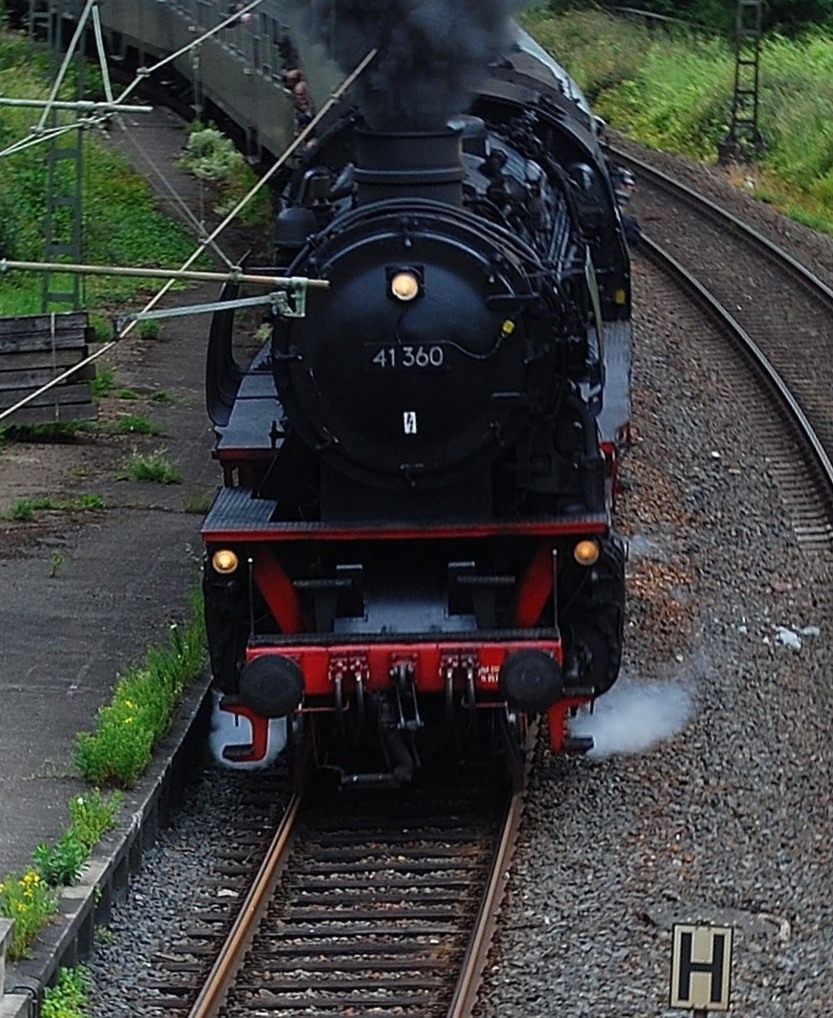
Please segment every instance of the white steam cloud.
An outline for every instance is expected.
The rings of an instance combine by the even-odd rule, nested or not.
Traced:
[[[691,689],[681,681],[642,683],[624,677],[618,681],[613,690],[598,700],[593,713],[581,713],[569,721],[570,733],[579,736],[591,736],[594,740],[594,748],[588,756],[603,757],[619,754],[638,754],[646,751],[658,742],[671,738],[681,732],[694,712],[694,700]]]

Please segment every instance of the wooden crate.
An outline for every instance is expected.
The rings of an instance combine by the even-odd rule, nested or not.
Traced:
[[[0,318],[0,411],[6,410],[50,380],[86,358],[91,332],[86,311]],[[39,423],[57,423],[95,419],[97,410],[92,398],[90,382],[95,376],[95,364],[89,364],[2,420],[0,426]]]

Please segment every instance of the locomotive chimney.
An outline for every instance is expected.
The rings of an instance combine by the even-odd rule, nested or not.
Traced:
[[[357,200],[360,205],[397,198],[423,198],[458,206],[462,206],[462,184],[465,174],[462,159],[462,133],[458,130],[446,129],[438,132],[401,133],[357,132],[357,161],[355,175],[358,186]]]

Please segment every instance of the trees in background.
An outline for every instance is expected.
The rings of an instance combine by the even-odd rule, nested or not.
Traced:
[[[731,32],[734,28],[736,4],[733,0],[603,0],[601,5],[606,7],[625,6],[647,10],[660,14],[698,22],[721,31]],[[833,32],[833,0],[768,0],[764,4],[764,21],[766,30],[778,30],[790,35],[815,26],[830,28]],[[550,0],[554,11],[599,6],[592,0]]]

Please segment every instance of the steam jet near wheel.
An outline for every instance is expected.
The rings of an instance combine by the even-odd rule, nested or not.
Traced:
[[[566,730],[570,712],[607,691],[617,678],[622,648],[625,546],[611,526],[617,467],[630,433],[630,267],[612,180],[588,106],[568,75],[510,21],[507,3],[442,3],[447,33],[418,20],[432,4],[399,3],[365,24],[368,3],[312,4],[305,27],[335,26],[333,54],[348,69],[376,42],[380,51],[351,94],[354,103],[323,120],[292,175],[277,222],[277,262],[286,275],[327,280],[328,290],[298,294],[274,309],[268,341],[245,369],[233,359],[234,311],[216,313],[209,343],[207,390],[224,484],[204,523],[206,612],[218,718],[233,718],[242,734],[219,752],[231,766],[262,763],[277,733],[298,765],[331,769],[344,784],[406,784],[431,757],[472,747],[503,756],[517,783],[522,780],[527,726],[543,711],[553,754],[590,748]]]

